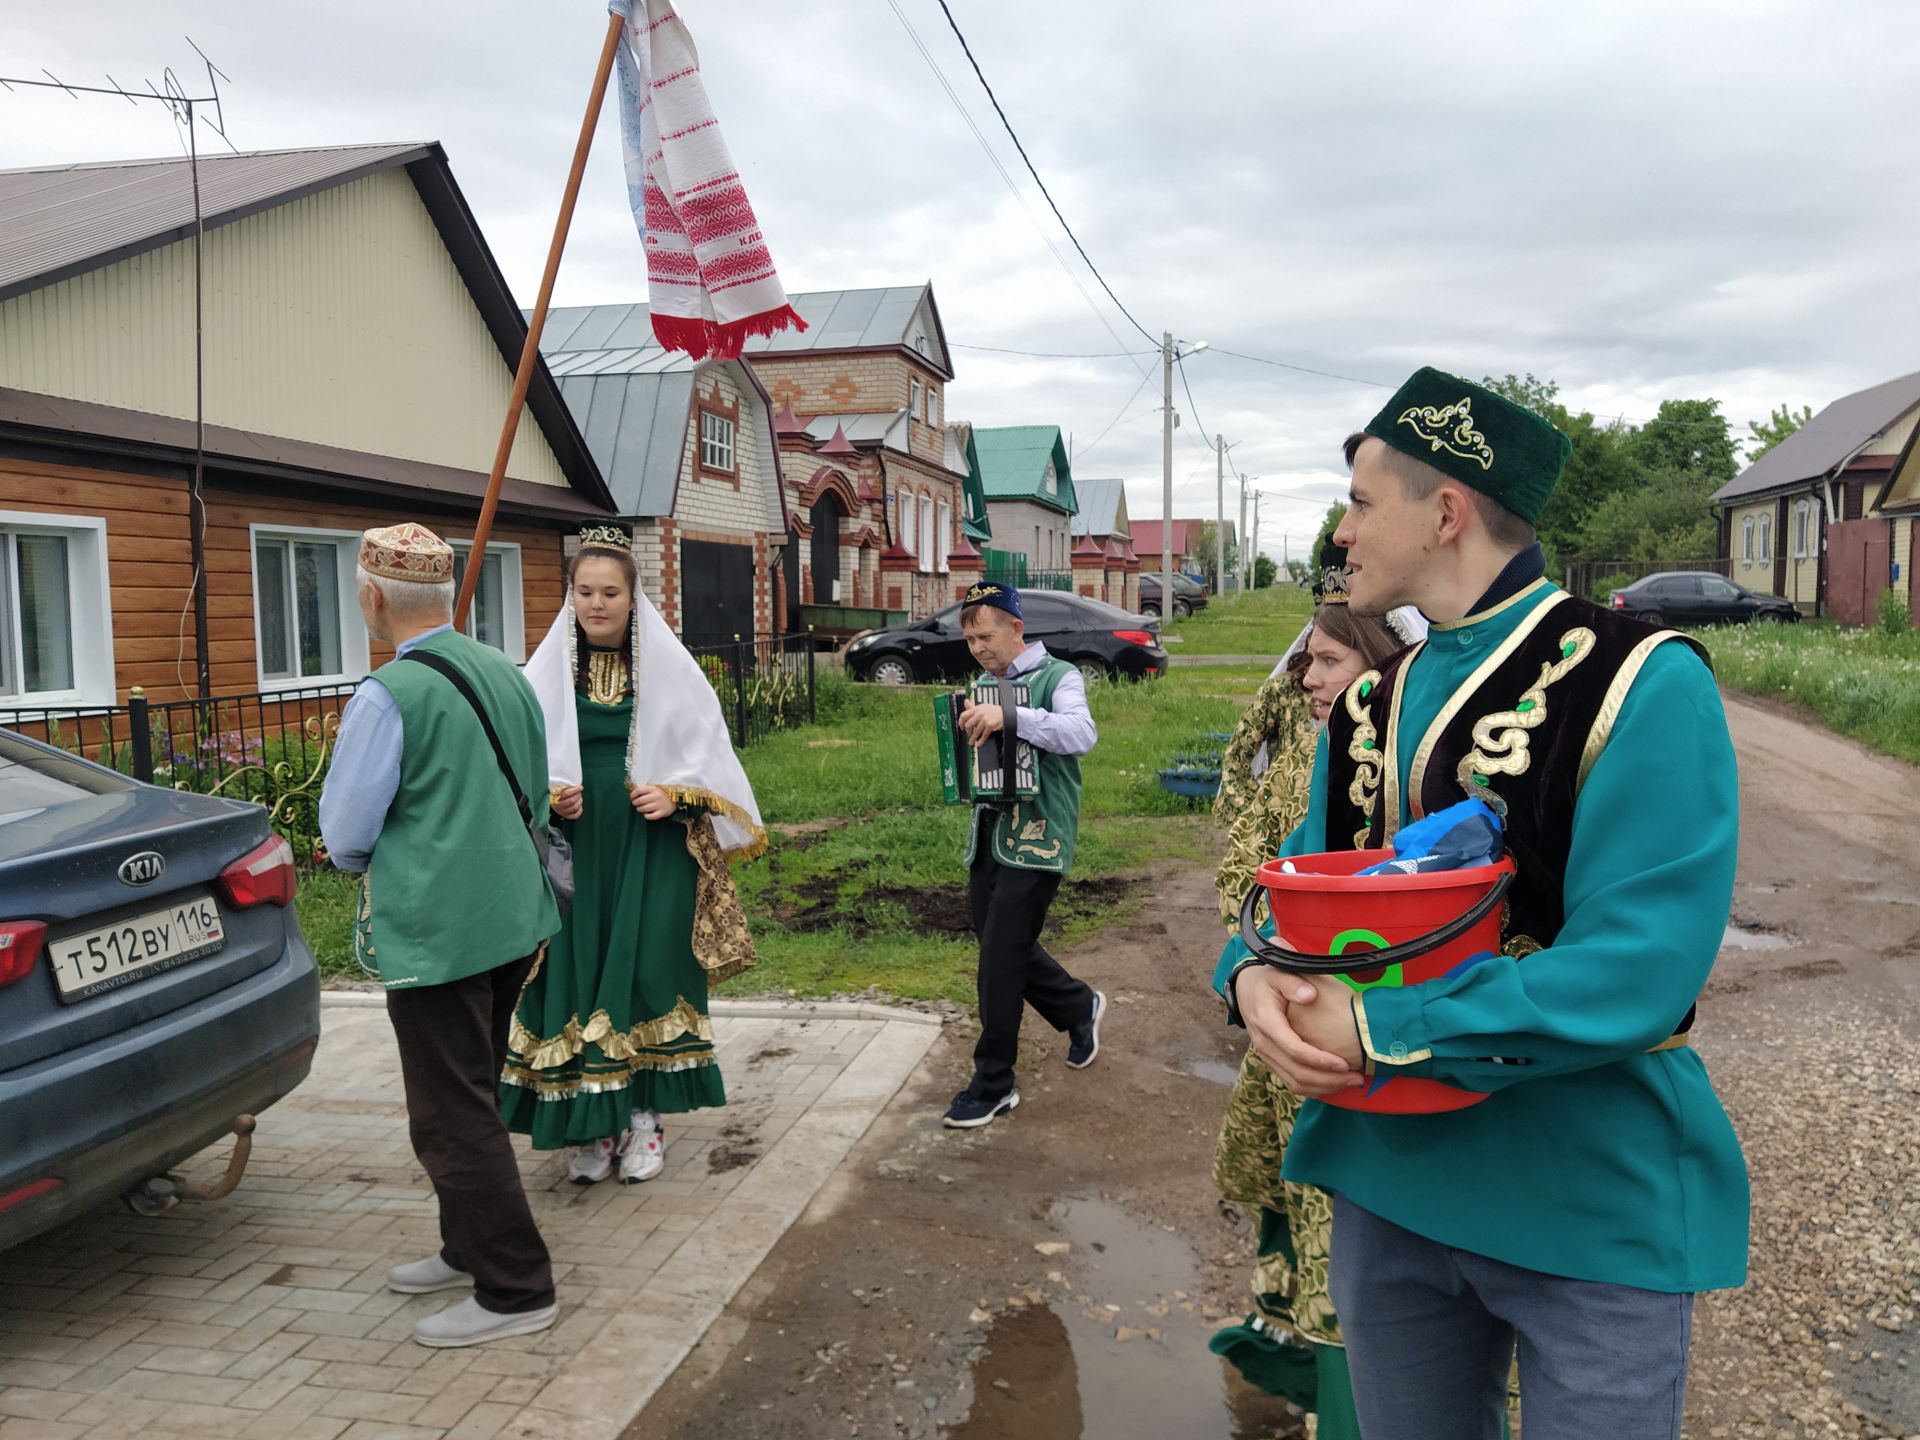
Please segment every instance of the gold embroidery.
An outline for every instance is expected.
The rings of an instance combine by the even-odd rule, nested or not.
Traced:
[[[1584,746],[1576,780],[1576,796],[1582,787],[1606,746],[1614,723],[1630,689],[1648,658],[1659,645],[1669,640],[1685,640],[1677,631],[1665,630],[1647,638],[1637,645],[1613,677]]]
[[[1416,815],[1423,813],[1420,807],[1426,768],[1441,736],[1459,712],[1491,675],[1515,653],[1554,607],[1571,599],[1567,592],[1554,592],[1520,620],[1512,633],[1495,647],[1487,659],[1449,697],[1427,729],[1413,759],[1408,780],[1409,797]]]
[[[1530,954],[1539,952],[1545,948],[1537,939],[1523,933],[1511,936],[1505,943],[1503,947],[1504,952],[1509,958],[1518,959]]]
[[[1512,596],[1486,609],[1452,621],[1430,621],[1430,631],[1446,632],[1485,622],[1522,603],[1540,591],[1551,588],[1551,583],[1543,577],[1536,580]]]
[[[631,691],[631,674],[627,657],[615,651],[591,651],[587,659],[588,699],[594,703],[609,706],[619,704]]]
[[[1489,470],[1494,462],[1494,452],[1482,433],[1474,428],[1470,397],[1463,398],[1445,407],[1410,407],[1399,416],[1397,423],[1406,424],[1437,453],[1444,450],[1459,458],[1479,463],[1484,470]]]
[[[1355,723],[1355,730],[1349,744],[1348,754],[1355,766],[1354,777],[1349,787],[1348,798],[1364,814],[1365,822],[1354,834],[1355,848],[1365,848],[1369,839],[1383,772],[1383,758],[1377,744],[1377,734],[1371,720],[1370,706],[1363,707],[1363,701],[1370,697],[1382,678],[1378,669],[1367,672],[1348,685],[1343,696],[1348,715]]]
[[[753,837],[747,844],[723,852],[730,862],[738,863],[750,861],[765,853],[769,844],[766,832],[745,809],[715,792],[702,787],[671,783],[656,786],[679,805],[701,807],[730,819]],[[638,783],[629,778],[628,790],[630,795]]]
[[[677,997],[674,1008],[662,1016],[635,1024],[624,1033],[616,1032],[606,1009],[595,1010],[584,1025],[576,1014],[558,1035],[544,1039],[533,1034],[515,1014],[510,1033],[510,1047],[517,1063],[535,1071],[559,1067],[580,1055],[588,1043],[596,1044],[609,1059],[632,1062],[643,1049],[658,1049],[687,1037],[711,1045],[713,1033],[710,1019],[683,997]]]
[[[748,927],[744,909],[708,815],[702,814],[689,823],[687,847],[698,867],[692,946],[695,956],[706,971],[709,988],[756,966],[757,954]]]
[[[1580,665],[1593,650],[1597,638],[1591,628],[1577,627],[1562,634],[1559,659],[1542,665],[1538,679],[1510,710],[1482,717],[1473,727],[1473,748],[1460,760],[1455,777],[1468,796],[1480,798],[1504,818],[1508,803],[1491,786],[1487,777],[1498,774],[1516,777],[1526,774],[1531,762],[1529,732],[1541,726],[1547,718],[1546,689]]]

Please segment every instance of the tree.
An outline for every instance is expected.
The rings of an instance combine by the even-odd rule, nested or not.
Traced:
[[[1633,489],[1611,495],[1595,509],[1582,528],[1583,553],[1597,559],[1629,561],[1643,566],[1661,562],[1701,561],[1716,554],[1718,535],[1710,497],[1718,482],[1698,472],[1673,471],[1652,473]]]
[[[1310,572],[1310,566],[1306,560],[1296,557],[1290,557],[1285,562],[1284,568],[1289,579],[1298,584],[1304,583],[1307,579]]]
[[[1345,502],[1336,502],[1329,507],[1320,529],[1314,540],[1306,562],[1309,568],[1317,568],[1322,547],[1331,537],[1345,516],[1348,507]]]
[[[1216,527],[1214,522],[1208,521],[1201,524],[1197,533],[1197,545],[1207,588],[1211,591],[1216,588]],[[1225,538],[1225,559],[1228,574],[1236,574],[1239,560],[1236,537],[1230,529]]]
[[[1814,413],[1810,404],[1796,414],[1787,404],[1773,409],[1767,422],[1747,422],[1752,439],[1748,444],[1747,459],[1749,464],[1756,461],[1812,418]]]
[[[1697,475],[1712,482],[1712,489],[1733,479],[1740,467],[1734,440],[1716,399],[1662,401],[1656,416],[1633,434],[1632,456],[1648,474],[1663,472]]]
[[[1588,517],[1610,497],[1633,488],[1642,478],[1627,449],[1632,430],[1619,421],[1603,422],[1588,412],[1573,413],[1558,401],[1558,384],[1529,374],[1522,378],[1510,374],[1500,380],[1483,376],[1482,384],[1497,394],[1542,416],[1568,435],[1573,445],[1564,473],[1536,526],[1550,568],[1559,574],[1567,558],[1585,551],[1580,533]]]
[[[1270,557],[1264,554],[1257,554],[1254,561],[1254,589],[1270,588],[1274,583],[1277,572],[1276,562]]]

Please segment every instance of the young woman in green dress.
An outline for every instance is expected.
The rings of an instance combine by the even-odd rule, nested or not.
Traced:
[[[522,991],[499,1092],[507,1127],[530,1136],[535,1149],[571,1148],[569,1178],[588,1185],[615,1173],[629,1185],[653,1178],[665,1166],[665,1117],[727,1103],[708,1013],[708,986],[753,964],[753,952],[726,860],[760,853],[765,835],[709,681],[639,590],[630,541],[613,526],[589,529],[570,567],[568,595],[560,617],[526,669],[547,720],[553,811],[573,847],[575,895],[563,926]]]

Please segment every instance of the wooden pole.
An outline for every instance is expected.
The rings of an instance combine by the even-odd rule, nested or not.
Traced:
[[[597,121],[622,36],[624,16],[611,15],[565,189],[537,299],[531,315],[520,361],[454,614],[455,627],[464,629],[483,565],[504,476],[539,353],[539,344]]]

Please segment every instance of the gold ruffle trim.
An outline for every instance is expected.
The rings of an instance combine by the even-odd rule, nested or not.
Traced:
[[[717,1057],[711,1050],[684,1057],[638,1056],[628,1063],[625,1069],[571,1078],[557,1078],[542,1076],[517,1063],[509,1063],[501,1077],[502,1083],[533,1092],[537,1100],[544,1102],[565,1100],[581,1095],[619,1092],[628,1087],[637,1072],[667,1073],[690,1071],[717,1065]]]
[[[757,858],[768,850],[768,838],[763,826],[759,824],[741,807],[717,793],[702,787],[674,784],[656,786],[680,805],[700,807],[722,815],[733,821],[753,837],[748,844],[719,852],[730,862],[741,863]]]
[[[609,1059],[631,1062],[641,1059],[642,1049],[656,1049],[689,1036],[711,1045],[714,1038],[710,1019],[683,997],[677,997],[675,1006],[663,1016],[636,1024],[624,1032],[616,1031],[606,1009],[596,1010],[583,1025],[577,1016],[571,1017],[560,1034],[544,1039],[531,1033],[516,1012],[509,1037],[514,1058],[509,1064],[537,1071],[556,1068],[580,1056],[588,1042],[598,1046]]]

